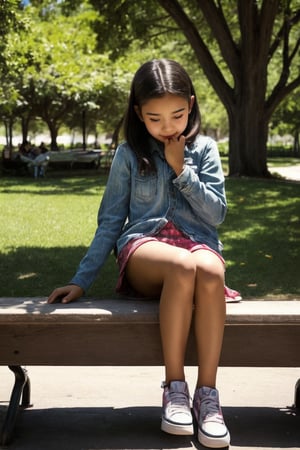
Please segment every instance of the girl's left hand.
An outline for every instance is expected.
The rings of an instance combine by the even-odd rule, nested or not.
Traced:
[[[184,156],[185,138],[182,134],[179,138],[174,137],[165,141],[165,156],[166,160],[175,172],[177,176],[181,173],[184,167]]]

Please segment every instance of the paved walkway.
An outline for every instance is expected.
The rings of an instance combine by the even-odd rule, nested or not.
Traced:
[[[163,378],[163,367],[68,367],[28,367],[31,381],[33,408],[23,411],[18,417],[15,438],[8,450],[74,450],[133,449],[137,450],[162,449],[202,449],[194,437],[168,435],[160,431],[161,395],[160,383]],[[293,404],[295,382],[300,376],[300,369],[232,368],[220,368],[218,382],[224,414],[231,436],[231,449],[252,450],[288,449],[295,450],[300,448],[300,413],[289,407]],[[3,419],[11,388],[12,374],[6,367],[0,367],[0,424]],[[191,392],[196,376],[196,368],[190,366],[186,372]]]
[[[288,180],[296,181],[300,181],[300,165],[296,165],[294,166],[272,167],[269,167],[269,171],[274,174],[276,173],[280,175]]]

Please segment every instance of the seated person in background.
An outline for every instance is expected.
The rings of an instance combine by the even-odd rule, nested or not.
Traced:
[[[10,149],[6,146],[4,146],[2,152],[2,159],[5,160],[9,160],[10,158]]]
[[[45,146],[44,142],[41,142],[40,146],[39,147],[39,148],[42,154],[43,153],[47,153],[49,151],[47,147]]]
[[[47,166],[49,158],[48,154],[42,151],[40,147],[34,147],[26,140],[25,143],[21,144],[19,151],[20,158],[22,161],[27,163],[29,168],[33,168],[34,174],[34,178],[43,177],[45,173],[45,167]]]

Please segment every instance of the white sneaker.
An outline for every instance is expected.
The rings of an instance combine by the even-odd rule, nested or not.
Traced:
[[[187,383],[183,381],[173,381],[168,385],[163,383],[162,387],[164,388],[163,397],[163,409],[161,425],[162,430],[167,433],[177,435],[190,435],[194,434],[193,425],[193,420],[190,407],[190,397]]]
[[[214,448],[220,448],[229,446],[230,442],[230,435],[224,421],[220,405],[218,392],[216,389],[207,387],[201,387],[195,391],[193,402],[193,412],[198,425],[198,439],[201,444],[207,447]]]

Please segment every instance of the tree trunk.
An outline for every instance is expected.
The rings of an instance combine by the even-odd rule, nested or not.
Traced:
[[[267,147],[269,114],[266,109],[267,75],[267,66],[266,61],[267,50],[263,51],[260,45],[260,41],[255,32],[255,27],[258,26],[257,22],[251,15],[255,15],[250,7],[251,11],[242,15],[243,20],[252,24],[252,29],[248,29],[248,37],[241,42],[240,63],[235,76],[234,95],[224,99],[224,104],[227,110],[228,114],[230,128],[229,151],[229,176],[269,177],[270,175],[267,169]],[[248,8],[243,4],[242,8]]]
[[[9,137],[8,124],[7,120],[4,120],[5,131],[6,143],[7,147],[9,148],[10,146],[9,141]]]
[[[49,122],[47,123],[50,133],[51,140],[50,147],[51,151],[57,151],[58,149],[57,141],[58,131],[58,127],[56,126],[51,122],[49,124]]]
[[[295,131],[294,140],[293,149],[293,153],[295,157],[299,157],[300,153],[299,138],[299,130],[297,130]]]
[[[247,108],[247,105],[243,105],[237,107],[233,114],[229,115],[230,128],[229,147],[229,176],[269,177],[270,175],[267,169],[267,154],[266,145],[268,133],[268,122],[264,116],[263,112],[259,113],[258,109],[253,109]]]
[[[86,151],[86,113],[85,109],[83,109],[82,114],[82,132],[83,150]]]
[[[29,124],[30,120],[29,116],[26,116],[22,115],[21,117],[21,121],[22,139],[22,143],[25,143],[27,140],[28,136]]]
[[[13,144],[13,118],[10,118],[9,123],[9,147],[12,152]]]
[[[268,123],[270,118],[271,108],[266,106],[269,49],[271,41],[273,25],[279,6],[279,0],[263,0],[260,10],[257,2],[250,0],[238,0],[232,12],[237,14],[240,28],[240,39],[235,41],[227,22],[223,10],[228,10],[228,2],[205,0],[200,0],[196,2],[212,32],[218,45],[220,52],[232,76],[231,84],[225,79],[220,66],[214,58],[198,23],[188,16],[178,0],[157,0],[160,4],[170,15],[182,30],[194,51],[201,67],[227,110],[230,128],[229,149],[229,176],[251,176],[266,177],[270,175],[267,169],[267,147]]]
[[[13,120],[11,117],[7,120],[4,120],[5,129],[6,139],[6,144],[8,148],[10,153],[10,157],[11,157],[13,148]]]
[[[123,116],[120,121],[117,124],[113,133],[111,143],[110,145],[110,149],[116,149],[118,145],[119,141],[119,135],[122,125],[124,118]]]

